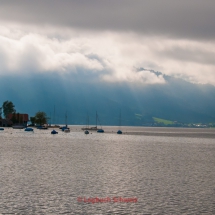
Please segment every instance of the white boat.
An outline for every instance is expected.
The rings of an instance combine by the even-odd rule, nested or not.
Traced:
[[[96,126],[92,127],[89,127],[89,116],[87,116],[87,118],[86,127],[80,128],[83,130],[93,130],[97,131],[98,130],[97,125],[97,118],[96,119]],[[97,114],[96,116],[97,117]]]
[[[64,129],[65,134],[66,133],[69,133],[70,131],[70,129],[68,127]]]
[[[82,130],[93,130],[97,131],[98,130],[97,126],[93,127],[88,127],[90,128],[86,127],[82,128]]]
[[[102,127],[100,123],[100,121],[99,124],[100,124],[101,128],[99,129],[97,126],[97,121],[99,121],[98,114],[97,115],[97,110],[96,113],[96,126],[92,127],[89,127],[89,124],[88,122],[88,126],[87,126],[81,129],[84,130],[92,130],[96,131],[100,133],[103,133],[104,131],[102,128]]]

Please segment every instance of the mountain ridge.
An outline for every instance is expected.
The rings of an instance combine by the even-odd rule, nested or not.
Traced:
[[[65,112],[68,112],[68,124],[85,124],[87,112],[90,117],[90,122],[95,123],[95,112],[97,111],[100,117],[100,120],[103,125],[118,125],[120,109],[122,117],[122,125],[142,125],[153,122],[153,117],[184,123],[204,123],[215,122],[215,102],[214,98],[215,92],[215,87],[211,85],[203,85],[190,83],[182,79],[163,75],[166,82],[165,84],[138,85],[136,86],[130,83],[115,83],[93,82],[89,83],[80,77],[79,78],[68,75],[63,77],[59,75],[52,76],[44,75],[34,75],[36,76],[23,78],[19,77],[3,77],[0,81],[0,90],[7,93],[2,94],[1,99],[2,104],[6,100],[11,100],[15,105],[17,112],[27,113],[33,117],[38,110],[43,111],[53,118],[54,105],[56,108],[56,123],[64,123]],[[140,114],[142,117],[137,118],[135,114]],[[11,90],[11,86],[15,86],[15,89]],[[158,76],[163,74],[157,71]]]

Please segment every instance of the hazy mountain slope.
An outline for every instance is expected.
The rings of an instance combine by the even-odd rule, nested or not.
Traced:
[[[39,110],[44,111],[54,120],[53,114],[55,106],[55,123],[65,123],[65,114],[67,111],[68,117],[68,122],[75,124],[85,124],[87,115],[90,117],[90,124],[95,124],[95,113],[97,111],[102,124],[117,125],[120,109],[122,117],[122,124],[133,125],[140,125],[147,122],[153,122],[152,117],[156,117],[181,122],[215,122],[215,87],[208,85],[200,85],[194,84],[178,79],[165,76],[166,84],[156,85],[136,86],[125,84],[107,84],[93,82],[89,83],[85,80],[69,77],[63,78],[60,76],[43,76],[38,76],[21,78],[17,77],[4,77],[0,79],[0,89],[2,93],[0,98],[0,102],[7,100],[11,100],[15,105],[17,112],[25,112],[32,116]]]

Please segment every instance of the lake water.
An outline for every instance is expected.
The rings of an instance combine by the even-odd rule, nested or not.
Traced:
[[[116,135],[117,127],[104,127],[105,133],[101,134],[92,132],[88,135],[84,134],[79,127],[73,126],[70,133],[64,133],[60,131],[58,135],[50,135],[51,130],[39,130],[35,129],[33,133],[20,130],[6,129],[0,132],[0,214],[104,214],[215,214],[215,129],[195,129],[161,128],[121,127],[125,134]]]

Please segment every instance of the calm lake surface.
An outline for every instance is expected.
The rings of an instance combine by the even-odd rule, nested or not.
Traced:
[[[34,129],[34,132],[26,132],[22,130],[14,130],[10,128],[0,132],[0,214],[121,214],[215,214],[215,129],[194,129],[166,128],[120,127],[124,134],[120,135],[115,134],[119,127],[104,127],[105,133],[90,132],[87,136],[78,126],[72,126],[70,134],[59,131],[58,135],[50,135],[51,130],[40,130]]]

